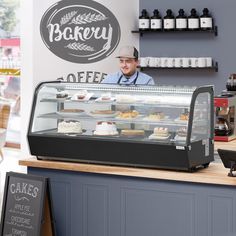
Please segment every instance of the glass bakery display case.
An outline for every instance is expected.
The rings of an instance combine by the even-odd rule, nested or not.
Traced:
[[[72,83],[57,81],[39,83],[35,90],[28,132],[28,140],[31,153],[41,159],[85,162],[106,164],[171,169],[192,171],[200,167],[207,167],[213,159],[213,139],[214,123],[213,86],[193,87],[161,86],[132,86],[100,84]]]

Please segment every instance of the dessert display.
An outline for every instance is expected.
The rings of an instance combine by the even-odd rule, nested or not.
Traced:
[[[148,116],[144,118],[144,120],[157,121],[163,120],[165,118],[165,114],[162,112],[155,112],[148,115]]]
[[[150,135],[149,138],[150,139],[165,139],[169,138],[170,135],[169,134],[168,128],[164,127],[155,127],[153,132],[154,133]]]
[[[120,112],[118,116],[117,117],[117,118],[122,119],[131,119],[136,118],[139,114],[139,112],[135,110],[130,110],[128,111]]]
[[[56,96],[57,99],[64,99],[68,97],[68,93],[65,91],[61,91],[57,93]]]
[[[82,129],[81,124],[79,121],[68,120],[70,121],[63,121],[58,123],[58,131],[56,132],[61,133],[82,133]]]
[[[118,130],[117,132],[116,124],[113,122],[107,121],[109,122],[103,121],[99,121],[101,122],[97,122],[96,127],[94,133],[94,135],[107,136],[119,135],[118,134]]]
[[[133,129],[124,129],[122,130],[121,131],[121,135],[124,136],[143,136],[145,135],[145,131],[140,129],[135,129],[137,130]]]

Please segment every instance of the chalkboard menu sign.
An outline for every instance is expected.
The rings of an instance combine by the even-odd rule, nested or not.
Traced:
[[[1,236],[48,236],[55,235],[54,233],[53,220],[50,201],[50,196],[48,179],[44,177],[11,172],[8,172],[6,176],[5,188],[3,201],[1,223]]]

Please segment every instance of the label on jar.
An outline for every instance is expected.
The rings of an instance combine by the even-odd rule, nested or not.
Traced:
[[[200,27],[203,28],[212,28],[212,24],[213,26],[212,22],[212,18],[210,17],[203,17],[205,18],[200,18]]]
[[[162,27],[162,20],[160,19],[151,19],[151,29],[161,29]]]
[[[176,19],[176,28],[179,29],[186,29],[187,27],[187,19],[185,18],[180,19],[182,18],[178,19]]]
[[[199,29],[199,19],[197,18],[189,18],[188,21],[188,28],[191,29]]]
[[[175,27],[175,20],[173,19],[164,19],[164,29],[174,29]]]
[[[149,27],[149,19],[139,19],[139,29],[148,29]]]

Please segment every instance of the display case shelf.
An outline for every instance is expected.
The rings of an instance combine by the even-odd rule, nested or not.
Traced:
[[[204,29],[192,30],[188,29],[180,30],[175,29],[173,30],[154,30],[150,29],[146,30],[133,30],[130,32],[135,33],[139,33],[141,37],[142,36],[145,34],[150,34],[150,33],[154,34],[158,34],[173,33],[179,34],[188,33],[198,33],[209,34],[213,34],[214,36],[218,36],[218,28],[219,27],[215,26],[211,29],[205,30]]]
[[[188,124],[188,120],[179,120],[178,117],[174,119],[164,118],[166,119],[157,120],[145,119],[145,115],[140,115],[139,117],[131,119],[122,119],[114,117],[103,117],[101,116],[97,117],[93,117],[85,114],[83,115],[71,115],[73,116],[67,115],[68,116],[57,114],[59,113],[47,113],[45,114],[39,115],[38,118],[42,118],[49,119],[47,118],[54,119],[73,120],[84,121],[88,121],[88,120],[97,122],[102,120],[105,121],[109,121],[118,123],[123,124],[141,124],[146,125],[148,122],[148,125],[152,125],[177,126],[185,126],[185,128]],[[198,125],[206,125],[206,121],[200,118],[197,122]]]
[[[148,70],[187,70],[191,71],[191,70],[195,71],[200,70],[207,70],[211,71],[218,72],[218,62],[214,62],[212,67],[148,67],[150,66],[145,67],[139,66],[139,67],[141,71]]]

